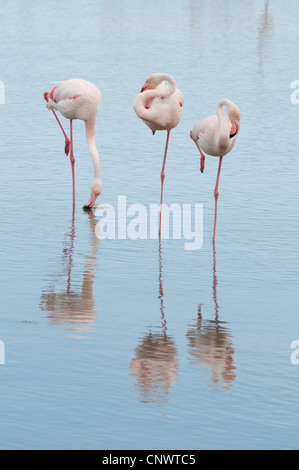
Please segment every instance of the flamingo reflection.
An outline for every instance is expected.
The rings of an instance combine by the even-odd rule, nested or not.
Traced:
[[[161,402],[163,403],[168,402],[168,396],[171,388],[177,379],[178,371],[177,347],[172,337],[167,334],[167,322],[165,316],[164,296],[163,285],[161,240],[159,246],[159,293],[158,298],[160,303],[161,327],[161,331],[155,332],[150,331],[141,340],[135,351],[135,358],[133,358],[130,365],[131,371],[131,375],[136,378],[136,384],[139,390],[141,396],[140,401],[144,403]]]
[[[234,382],[236,378],[234,362],[234,350],[231,338],[232,338],[230,329],[226,326],[227,324],[219,320],[219,306],[217,298],[217,287],[216,258],[215,243],[213,249],[213,297],[215,313],[215,320],[205,320],[202,316],[202,305],[198,305],[198,310],[196,324],[187,332],[186,336],[188,340],[189,351],[192,363],[200,365],[203,368],[211,372],[211,380],[213,388],[224,391],[230,388]]]
[[[261,17],[260,23],[258,27],[258,33],[259,39],[262,39],[262,36],[273,31],[274,27],[274,22],[273,17],[269,12],[269,1],[265,0],[265,6],[264,11]]]
[[[269,10],[269,1],[265,0],[265,5],[264,10],[261,16],[257,29],[257,40],[258,62],[259,72],[262,74],[264,71],[265,62],[271,57],[272,51],[272,46],[271,39],[274,29],[274,21],[273,16]]]
[[[93,212],[89,212],[88,215],[90,224],[91,236],[91,252],[86,256],[86,260],[82,282],[78,282],[78,274],[75,279],[72,278],[75,235],[75,217],[74,212],[70,227],[66,234],[65,239],[62,257],[62,263],[63,273],[52,277],[48,287],[42,291],[40,306],[41,310],[45,311],[51,324],[62,327],[73,332],[84,332],[88,331],[94,327],[97,316],[93,294],[93,288],[97,258],[98,247],[99,241],[95,234],[95,229],[97,221]]]

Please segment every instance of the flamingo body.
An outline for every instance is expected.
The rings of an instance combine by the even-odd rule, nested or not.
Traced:
[[[176,88],[176,83],[174,79],[171,75],[163,73],[154,73],[147,79],[136,98],[133,106],[136,113],[151,130],[154,135],[157,130],[167,130],[167,137],[161,174],[161,197],[160,218],[159,235],[161,235],[161,223],[163,194],[163,188],[165,176],[165,166],[169,139],[170,131],[177,126],[181,118],[184,102],[183,95],[180,90]],[[162,82],[168,81],[168,87]]]
[[[100,168],[99,155],[96,147],[95,134],[95,126],[96,118],[101,99],[101,92],[95,85],[85,80],[79,79],[69,79],[71,80],[62,81],[55,84],[50,93],[44,93],[44,97],[47,102],[47,108],[53,112],[64,134],[66,142],[65,149],[66,154],[70,153],[70,158],[72,166],[73,182],[73,204],[75,207],[75,191],[74,168],[75,159],[73,153],[72,121],[76,119],[84,120],[86,129],[86,135],[89,152],[92,158],[94,167],[94,179],[90,189],[91,196],[84,208],[91,209],[102,190],[102,184],[100,174]],[[70,120],[70,140],[67,136],[55,112],[58,111],[66,118]]]
[[[48,96],[47,109],[53,109],[60,112],[64,117],[71,120],[78,119],[85,121],[87,121],[92,117],[96,116],[101,100],[101,92],[95,85],[85,80],[79,79],[71,79],[66,81],[58,82],[52,89]]]
[[[177,126],[181,118],[184,102],[183,95],[181,91],[177,89],[175,80],[169,74],[154,74],[148,78],[143,87],[141,92],[137,96],[134,103],[134,109],[139,118],[141,118],[150,129],[154,132],[158,130],[165,130],[169,131]],[[165,80],[170,84],[167,86],[161,82]]]
[[[224,156],[230,152],[234,146],[237,139],[237,135],[231,138],[227,138],[221,144],[219,141],[220,126],[218,118],[216,115],[205,118],[198,122],[194,127],[192,131],[192,139],[197,142],[202,151],[208,155],[217,157]],[[227,126],[231,127],[230,122]]]
[[[211,156],[224,156],[230,152],[236,143],[240,120],[240,113],[239,108],[230,101],[226,99],[218,101],[217,108],[217,114],[203,119],[196,123],[191,132],[190,136],[195,143],[200,147],[202,151]],[[224,113],[223,106],[228,106],[228,116]]]
[[[227,99],[223,99],[218,102],[216,109],[216,115],[205,118],[197,122],[190,133],[190,137],[195,143],[201,155],[201,172],[203,172],[205,159],[203,152],[211,156],[215,156],[220,157],[216,184],[214,192],[215,198],[215,215],[213,241],[214,243],[215,239],[217,214],[218,187],[223,156],[227,155],[235,145],[240,127],[240,120],[241,114],[239,108],[234,103]],[[223,111],[225,106],[227,110],[227,114]]]

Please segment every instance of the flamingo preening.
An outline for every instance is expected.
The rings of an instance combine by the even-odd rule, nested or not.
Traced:
[[[91,196],[84,208],[91,209],[94,205],[97,198],[101,193],[102,189],[102,184],[100,174],[100,166],[99,155],[96,147],[95,132],[95,126],[97,113],[101,98],[101,92],[95,85],[85,80],[77,79],[69,79],[71,80],[62,81],[56,84],[50,92],[45,92],[44,97],[47,102],[47,108],[52,111],[65,137],[65,151],[66,155],[70,154],[70,158],[72,169],[73,193],[73,209],[75,206],[75,161],[73,149],[73,128],[72,123],[76,118],[85,121],[86,135],[89,152],[92,158],[94,167],[94,179],[90,189]],[[70,120],[70,137],[69,139],[55,111],[58,111],[66,118]]]
[[[177,126],[181,118],[184,101],[183,96],[180,90],[176,88],[176,83],[174,79],[171,75],[163,73],[153,73],[146,81],[142,87],[140,92],[137,96],[134,103],[134,109],[136,113],[152,131],[153,136],[157,130],[167,130],[167,136],[161,175],[161,196],[159,234],[161,236],[161,220],[162,214],[163,188],[165,176],[165,167],[170,131]],[[168,86],[164,86],[164,81],[168,82]]]
[[[235,144],[240,127],[240,118],[241,114],[239,109],[234,103],[227,99],[221,99],[218,103],[216,109],[216,115],[211,116],[203,119],[198,122],[190,133],[190,137],[195,143],[201,155],[201,173],[204,169],[205,157],[203,152],[211,156],[215,156],[220,157],[217,178],[214,192],[215,200],[215,216],[214,223],[213,242],[215,242],[217,215],[217,203],[219,194],[218,189],[221,168],[223,157],[231,151]],[[224,110],[224,106],[226,107],[227,115]]]

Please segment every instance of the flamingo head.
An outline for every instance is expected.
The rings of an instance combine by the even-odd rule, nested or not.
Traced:
[[[144,91],[150,89],[154,89],[160,85],[163,79],[162,74],[158,73],[155,73],[150,76],[147,79],[142,87],[140,92],[142,93]]]
[[[91,185],[90,191],[91,195],[89,200],[86,205],[84,205],[83,209],[87,210],[91,210],[93,207],[96,201],[97,197],[101,194],[102,190],[102,184],[100,178],[96,178],[93,182],[92,187]]]
[[[146,81],[142,87],[140,91],[140,93],[141,93],[149,89],[149,83]]]

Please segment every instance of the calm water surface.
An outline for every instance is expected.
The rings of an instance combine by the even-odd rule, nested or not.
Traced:
[[[298,140],[299,107],[291,104],[291,81],[298,80],[299,2],[270,0],[268,8],[263,0],[246,1],[180,0],[176,2],[88,1],[43,2],[39,1],[0,2],[1,79],[5,84],[6,104],[0,106],[1,185],[0,189],[1,317],[0,339],[5,343],[6,364],[0,366],[0,448],[53,448],[138,449],[298,448],[299,415],[298,390],[299,366],[291,365],[291,341],[299,339],[298,300]],[[77,186],[77,209],[72,215],[71,166],[63,151],[64,141],[53,116],[46,110],[42,95],[57,80],[78,77],[92,81],[102,89],[102,102],[96,128],[104,189],[99,203],[116,205],[119,194],[127,197],[127,203],[158,203],[165,132],[153,136],[131,109],[133,101],[146,77],[155,70],[171,73],[185,96],[184,117],[171,135],[166,170],[164,199],[166,203],[204,204],[204,244],[200,251],[185,251],[183,240],[129,240],[99,240],[94,233],[98,219],[80,208],[88,200],[93,168],[86,146],[83,123],[74,124]],[[217,100],[226,96],[239,105],[242,113],[241,129],[236,147],[224,161],[220,184],[218,231],[215,250],[211,244],[217,159],[207,158],[204,176],[199,172],[199,155],[188,134],[197,120],[214,113]]]

